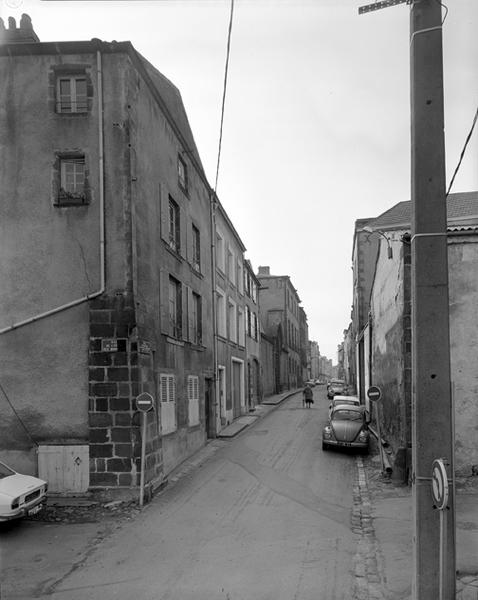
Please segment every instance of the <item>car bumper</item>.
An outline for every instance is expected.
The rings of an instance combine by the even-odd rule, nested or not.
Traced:
[[[0,522],[3,522],[13,520],[38,513],[43,509],[46,503],[46,495],[36,499],[27,505],[22,506],[16,509],[13,509],[6,512],[2,512],[0,507]]]
[[[364,442],[359,441],[347,442],[342,441],[338,441],[334,439],[330,439],[322,438],[323,443],[331,447],[353,448],[356,449],[368,449],[369,444],[368,440]]]

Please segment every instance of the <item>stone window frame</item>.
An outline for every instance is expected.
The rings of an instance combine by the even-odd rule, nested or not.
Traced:
[[[188,196],[189,189],[188,172],[186,161],[182,158],[181,154],[178,154],[177,166],[178,176],[178,182],[179,188],[183,191],[186,196]]]
[[[87,206],[90,202],[89,172],[86,154],[80,151],[67,151],[63,152],[57,152],[54,163],[53,170],[53,205],[59,207],[72,207]],[[84,165],[83,178],[83,187],[82,191],[67,191],[64,185],[66,173],[64,166],[71,163]]]

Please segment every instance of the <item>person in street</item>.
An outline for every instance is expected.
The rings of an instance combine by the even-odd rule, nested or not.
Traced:
[[[304,387],[303,394],[303,406],[307,406],[309,409],[314,402],[313,397],[313,391],[310,385],[308,384]]]

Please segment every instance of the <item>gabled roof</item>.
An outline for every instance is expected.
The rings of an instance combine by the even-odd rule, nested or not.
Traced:
[[[466,222],[467,224],[478,223],[478,191],[471,192],[462,192],[450,194],[447,199],[447,220],[449,225],[456,224],[460,222]],[[368,223],[369,227],[374,230],[385,230],[408,229],[411,227],[412,210],[412,205],[411,201],[402,201],[392,207]]]

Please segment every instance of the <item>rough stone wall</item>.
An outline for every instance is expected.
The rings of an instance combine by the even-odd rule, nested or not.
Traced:
[[[379,407],[381,418],[382,435],[387,439],[394,449],[403,446],[405,436],[403,418],[404,386],[404,363],[403,343],[404,339],[403,318],[404,277],[402,252],[398,251],[394,252],[393,259],[389,259],[383,245],[377,261],[374,284],[371,297],[372,325],[372,383],[381,387],[383,396]],[[399,240],[399,234],[394,232],[395,239]]]
[[[119,294],[115,296],[103,296],[90,302],[89,400],[90,484],[90,488],[131,487],[139,484],[141,445],[140,413],[136,411],[135,398],[143,391],[153,391],[152,373],[140,366],[138,347],[135,337],[135,317],[131,295]],[[150,482],[161,478],[161,458],[156,411],[149,411],[148,416],[145,481]],[[142,379],[151,380],[150,386],[140,383]]]

